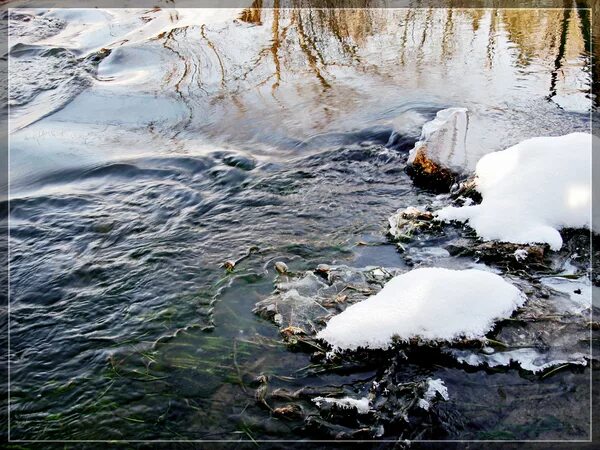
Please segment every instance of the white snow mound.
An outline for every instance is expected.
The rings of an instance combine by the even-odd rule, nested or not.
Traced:
[[[385,349],[391,345],[394,337],[404,341],[415,338],[432,341],[453,341],[461,338],[480,339],[492,328],[496,320],[509,317],[516,308],[524,304],[526,297],[518,289],[494,273],[475,269],[453,270],[442,268],[420,268],[392,278],[379,293],[351,306],[328,322],[326,328],[318,333],[317,337],[326,341],[336,350],[364,348]]]
[[[521,244],[546,243],[554,250],[559,250],[563,244],[559,231],[563,227],[582,228],[591,228],[591,159],[592,135],[585,133],[573,133],[558,137],[539,137],[526,140],[503,151],[487,154],[478,161],[476,168],[476,185],[483,198],[481,205],[442,208],[437,214],[438,219],[448,221],[452,220],[465,221],[485,240],[496,240]]]

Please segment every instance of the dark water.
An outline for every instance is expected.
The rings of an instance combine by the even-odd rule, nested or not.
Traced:
[[[253,379],[268,374],[271,389],[313,387],[361,397],[377,375],[378,367],[344,374],[309,370],[310,354],[288,350],[275,326],[251,313],[255,303],[270,295],[276,275],[273,262],[284,260],[292,271],[310,270],[320,263],[407,268],[405,260],[386,239],[387,217],[400,207],[431,204],[436,196],[414,187],[404,170],[407,153],[417,138],[422,123],[446,106],[467,106],[473,113],[469,138],[474,158],[535,135],[556,135],[589,128],[590,82],[584,15],[576,11],[420,10],[292,10],[235,11],[113,10],[13,10],[11,20],[10,385],[11,437],[15,439],[290,439],[311,437],[302,430],[302,422],[278,419],[255,398]],[[543,379],[516,369],[485,371],[419,361],[406,365],[405,378],[432,376],[444,379],[452,396],[439,407],[446,422],[444,433],[426,429],[425,437],[459,439],[580,439],[588,437],[590,368],[565,370]],[[259,248],[228,273],[220,265],[253,249]],[[316,414],[316,406],[306,401],[304,407]]]

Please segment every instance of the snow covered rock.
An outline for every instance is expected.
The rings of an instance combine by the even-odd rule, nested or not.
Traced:
[[[529,139],[505,150],[485,155],[476,165],[476,187],[482,196],[482,202],[476,205],[444,208],[437,212],[437,219],[445,221],[466,221],[484,240],[495,240],[520,244],[546,243],[554,250],[559,250],[563,243],[559,230],[564,227],[575,228],[591,228],[591,161],[592,135],[585,133],[573,133],[559,137],[541,137]]]
[[[420,138],[410,152],[408,160],[408,171],[417,184],[439,191],[448,191],[455,179],[455,175],[463,172],[468,165],[467,161],[466,138],[468,123],[468,111],[464,108],[450,108],[439,111],[434,119],[423,126]]]
[[[359,348],[386,349],[397,339],[404,341],[416,338],[428,341],[454,341],[462,338],[481,339],[491,330],[496,320],[509,317],[516,308],[523,305],[525,297],[518,289],[497,275],[490,272],[472,269],[464,270],[453,270],[441,268],[419,268],[392,278],[379,293],[349,307],[341,313],[330,319],[325,328],[317,334],[317,338],[325,340],[335,349],[347,349],[354,350]]]

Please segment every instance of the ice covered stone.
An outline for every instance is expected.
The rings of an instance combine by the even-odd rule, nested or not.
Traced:
[[[416,184],[438,191],[448,191],[456,179],[456,175],[465,172],[468,166],[468,155],[466,145],[466,138],[468,127],[468,110],[464,108],[448,108],[438,112],[434,120],[426,123],[423,127],[420,138],[410,152],[408,160],[408,172],[413,178]]]

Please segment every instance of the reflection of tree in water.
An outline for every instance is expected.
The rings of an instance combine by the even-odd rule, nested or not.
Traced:
[[[499,36],[504,34],[510,42],[516,44],[516,65],[524,67],[535,62],[548,65],[550,75],[549,100],[555,96],[561,83],[565,85],[565,65],[579,58],[584,71],[589,61],[591,31],[589,10],[584,9],[590,2],[580,1],[575,3],[565,0],[565,9],[461,9],[465,1],[450,1],[449,5],[457,9],[437,9],[433,8],[390,10],[369,9],[370,1],[344,2],[344,9],[339,9],[336,1],[293,1],[290,8],[279,8],[279,0],[273,3],[274,8],[264,8],[263,0],[255,0],[252,5],[241,14],[240,20],[257,25],[271,26],[272,34],[271,47],[264,50],[257,65],[264,63],[263,57],[270,54],[275,72],[268,79],[274,79],[273,90],[280,85],[283,70],[290,72],[305,70],[312,74],[324,90],[334,82],[327,69],[334,66],[353,66],[361,71],[367,67],[360,51],[368,47],[370,38],[378,39],[387,34],[398,38],[387,42],[398,51],[398,64],[405,66],[414,64],[417,78],[428,64],[445,63],[453,54],[453,48],[464,33],[464,23],[470,23],[474,38],[481,33],[487,33],[485,70],[492,68]],[[302,63],[298,65],[298,55],[302,55]],[[263,80],[258,84],[264,84],[270,80]],[[256,66],[246,72],[252,72]],[[587,85],[579,88],[585,90]]]
[[[274,77],[273,89],[280,85],[282,65],[291,70],[293,65],[285,62],[296,58],[293,52],[298,51],[303,56],[306,67],[316,78],[324,90],[332,86],[323,72],[331,65],[347,65],[360,62],[357,53],[357,48],[372,31],[373,23],[370,10],[365,8],[351,9],[321,8],[305,7],[303,2],[295,2],[296,6],[292,8],[278,8],[279,0],[274,0],[273,8],[262,9],[262,0],[255,0],[250,8],[245,9],[240,16],[241,21],[259,26],[265,21],[271,21],[271,46],[262,50],[255,65],[245,72],[244,78],[263,62],[264,57],[270,53],[274,68],[274,73],[258,84],[262,85]],[[367,5],[369,2],[355,2],[361,6]],[[336,43],[332,46],[332,39]]]

